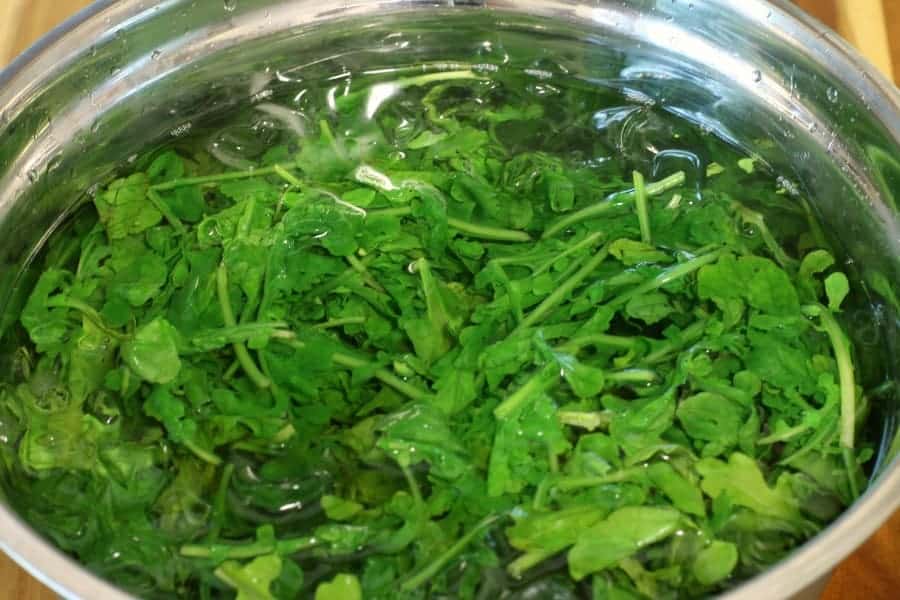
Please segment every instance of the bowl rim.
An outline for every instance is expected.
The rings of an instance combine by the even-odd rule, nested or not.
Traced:
[[[765,596],[790,597],[825,579],[834,567],[876,531],[900,506],[900,456],[896,456],[865,494],[824,530],[771,568],[721,595],[728,600],[753,600]],[[873,114],[900,145],[900,90],[843,38],[789,0],[746,0],[737,4],[726,0],[706,0],[711,4],[722,4],[751,20],[774,11],[799,33],[819,40],[816,45],[804,48],[806,53],[835,72],[841,69],[841,78],[856,90],[865,90]],[[129,22],[150,10],[142,0],[97,0],[48,32],[0,71],[0,107],[13,95],[46,81],[54,70],[63,68],[83,49],[83,39],[97,39],[100,34]],[[111,600],[134,600],[134,597],[92,573],[41,536],[12,511],[0,496],[0,549],[30,574],[62,597],[74,599],[103,598]],[[526,12],[533,5],[553,5],[552,0],[482,0],[479,7]],[[357,0],[348,4],[398,5],[398,10],[423,10],[414,3],[401,0]],[[434,0],[427,5],[437,8],[453,7],[452,0]],[[161,0],[154,8],[180,3],[184,0]],[[48,65],[54,65],[53,71],[44,69]]]

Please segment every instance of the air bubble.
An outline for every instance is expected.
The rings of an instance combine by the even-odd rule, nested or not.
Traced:
[[[833,103],[837,102],[838,98],[838,90],[833,87],[829,87],[826,92],[827,97],[830,102]]]
[[[161,57],[162,53],[159,49],[155,50],[151,53],[151,59],[153,60],[157,60]]]
[[[224,9],[229,12],[232,12],[236,10],[237,6],[237,0],[224,0]]]
[[[754,70],[752,74],[753,80],[754,82],[759,83],[762,79],[762,74],[760,70]]]

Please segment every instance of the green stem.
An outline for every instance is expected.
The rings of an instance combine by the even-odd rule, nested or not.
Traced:
[[[323,296],[332,290],[353,279],[358,272],[355,268],[351,266],[340,274],[316,286],[307,293],[307,297],[311,299],[317,298]],[[363,258],[359,263],[365,266],[374,259],[377,255],[373,253]]]
[[[606,236],[604,232],[595,232],[583,238],[584,239],[568,248],[563,252],[542,264],[539,268],[532,273],[532,277],[536,277],[548,269],[559,260],[586,247],[592,247]]]
[[[612,413],[609,411],[595,411],[591,412],[583,411],[558,411],[557,413],[560,423],[571,426],[586,429],[590,432],[600,428],[604,428],[608,427],[612,419]]]
[[[366,323],[366,317],[348,317],[333,319],[312,326],[316,329],[327,329],[341,327],[348,325],[354,325]]]
[[[610,212],[623,208],[627,203],[617,198],[596,203],[570,214],[558,220],[552,224],[542,233],[541,238],[546,239],[554,236],[574,225],[584,221],[602,216]]]
[[[410,489],[410,492],[417,507],[424,510],[424,500],[418,483],[408,465],[400,464],[401,471],[402,471]]]
[[[373,217],[377,216],[384,217],[404,217],[412,215],[412,208],[408,206],[403,206],[399,207],[368,210],[367,217]]]
[[[226,515],[226,502],[228,489],[234,470],[234,463],[228,463],[224,467],[213,505],[213,513],[210,520],[210,530],[205,539],[209,543],[215,542],[219,537]]]
[[[95,326],[111,338],[121,341],[130,340],[130,336],[110,328],[105,324],[102,317],[93,307],[82,301],[67,297],[58,296],[48,299],[46,305],[50,307],[67,308],[77,310]]]
[[[500,517],[495,515],[491,515],[482,520],[448,549],[418,573],[411,578],[407,580],[401,585],[401,589],[405,591],[411,591],[418,587],[435,575],[448,563],[465,549],[474,539],[492,526]]]
[[[838,368],[840,394],[841,418],[840,443],[843,448],[852,449],[854,444],[856,417],[856,397],[854,368],[849,345],[846,335],[832,313],[822,305],[816,305],[820,321],[832,344]]]
[[[653,364],[664,360],[671,354],[678,351],[701,338],[706,327],[706,320],[702,319],[693,323],[687,327],[675,338],[666,341],[658,346],[657,349],[647,355],[643,360],[644,364]]]
[[[787,255],[787,254],[771,232],[766,223],[765,218],[761,213],[754,211],[737,202],[733,202],[732,204],[742,221],[757,228],[764,243],[781,267],[788,269],[792,269],[796,261]]]
[[[303,182],[292,174],[280,164],[277,164],[272,167],[275,174],[276,174],[288,183],[293,187],[301,187]]]
[[[544,232],[541,238],[549,238],[580,222],[601,216],[607,213],[626,206],[628,201],[635,199],[637,190],[628,190],[614,195],[607,200],[589,206],[568,215],[551,225]],[[645,193],[648,198],[657,196],[683,185],[686,180],[686,174],[681,170],[663,179],[645,185]],[[706,177],[711,177],[723,172],[723,168],[714,162],[707,167]]]
[[[523,231],[480,225],[471,223],[450,217],[447,218],[448,225],[452,228],[467,234],[471,237],[482,239],[499,241],[520,242],[526,242],[531,241],[530,235]]]
[[[716,250],[695,257],[685,262],[672,267],[663,271],[653,278],[627,292],[616,297],[609,301],[606,305],[615,308],[622,306],[635,297],[643,295],[656,290],[673,281],[686,276],[702,267],[715,261],[723,254],[723,250]]]
[[[604,261],[609,253],[605,247],[600,250],[570,277],[560,285],[520,322],[514,332],[534,325],[543,319],[554,309]]]
[[[658,375],[653,371],[645,369],[629,369],[621,371],[608,373],[605,374],[605,381],[619,383],[652,383],[659,380]]]
[[[559,481],[553,486],[560,491],[569,491],[593,487],[610,483],[617,483],[629,480],[638,475],[643,469],[643,467],[635,467],[633,468],[623,469],[609,475],[566,478]]]
[[[278,330],[283,330],[289,325],[285,322],[274,321],[272,322],[261,322],[241,324],[202,331],[195,334],[188,339],[186,348],[180,348],[181,352],[186,354],[204,352],[237,342],[244,342],[255,337],[263,335],[271,337],[277,334]]]
[[[227,269],[224,263],[221,263],[217,271],[217,295],[225,325],[229,327],[235,327],[237,323],[229,298]],[[232,347],[244,371],[258,388],[268,388],[271,384],[271,380],[260,371],[242,342],[233,342]]]
[[[559,382],[559,367],[554,361],[546,365],[533,375],[520,387],[497,406],[493,411],[496,418],[502,420],[510,418],[519,412],[524,405],[536,394],[542,393]]]
[[[202,460],[212,465],[218,465],[222,462],[220,458],[210,451],[199,446],[195,443],[189,440],[185,440],[181,443],[192,452],[196,456]]]
[[[360,274],[364,282],[370,287],[381,293],[386,293],[386,291],[371,274],[368,270],[365,264],[353,255],[348,255],[345,257],[351,268],[355,271]]]
[[[327,119],[320,119],[319,124],[321,138],[326,139],[337,157],[345,158],[345,152],[338,142],[333,133]]]
[[[858,465],[852,448],[844,447],[842,449],[842,455],[844,464],[847,471],[852,499],[859,498],[860,492],[859,484],[857,478]]]
[[[182,178],[151,186],[149,190],[162,191],[166,191],[182,187],[214,184],[227,181],[257,177],[267,176],[276,173],[275,166],[269,166],[239,171],[233,171],[212,175]],[[282,168],[289,168],[295,166],[291,164],[277,165]]]
[[[576,352],[587,346],[613,348],[625,350],[631,350],[641,342],[640,338],[607,334],[586,334],[570,338],[562,347],[563,351]]]
[[[521,578],[525,572],[556,554],[559,550],[552,551],[539,549],[526,552],[510,563],[507,567],[507,572],[514,578]]]
[[[427,398],[429,394],[406,382],[383,368],[379,368],[374,371],[375,378],[413,400],[420,401]],[[352,369],[363,368],[371,366],[367,361],[342,353],[333,353],[332,360],[337,364]]]
[[[312,536],[280,540],[274,543],[267,543],[255,542],[247,544],[217,544],[185,545],[180,548],[180,555],[191,558],[215,558],[224,560],[229,559],[245,559],[257,557],[263,555],[276,553],[284,556],[293,554],[314,547],[320,543],[316,537]]]
[[[522,231],[476,224],[454,218],[448,217],[447,221],[449,226],[454,229],[475,238],[498,241],[523,242],[531,241],[531,236],[526,232]],[[397,207],[385,209],[376,209],[367,212],[367,216],[407,217],[412,214],[412,207]]]
[[[633,171],[633,179],[635,194],[635,207],[638,218],[642,241],[646,244],[652,244],[648,199],[644,177],[639,171]]]
[[[177,216],[172,212],[167,204],[155,189],[149,189],[147,195],[156,208],[179,235],[184,235],[186,230],[183,224]]]

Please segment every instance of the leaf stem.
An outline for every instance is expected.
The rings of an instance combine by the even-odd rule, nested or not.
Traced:
[[[180,548],[180,555],[191,558],[244,559],[252,558],[263,555],[276,553],[282,555],[290,555],[314,547],[320,543],[316,537],[311,536],[282,540],[278,540],[273,543],[257,542],[245,544],[211,544],[185,545]]]
[[[582,348],[588,346],[613,348],[625,350],[631,350],[641,342],[640,338],[607,334],[586,334],[570,338],[562,347],[563,351],[576,352]]]
[[[435,575],[449,562],[464,550],[474,539],[492,526],[500,517],[496,515],[492,515],[483,519],[449,548],[423,569],[402,584],[401,589],[405,591],[411,591],[418,587]]]
[[[216,278],[218,299],[224,322],[227,327],[236,327],[237,323],[229,297],[227,267],[222,262],[218,269]],[[244,371],[258,388],[268,388],[271,384],[271,380],[259,370],[243,343],[238,341],[232,344],[235,353]]]
[[[293,187],[302,187],[302,181],[298,178],[292,174],[280,164],[276,164],[272,167],[275,174],[276,174],[288,183]]]
[[[288,163],[284,164],[255,168],[239,171],[233,171],[212,175],[182,178],[150,186],[150,190],[161,191],[166,191],[182,187],[201,185],[206,185],[241,179],[267,176],[276,173],[276,166],[284,169],[293,167],[293,164]]]
[[[493,411],[496,418],[502,420],[510,418],[519,412],[526,403],[531,399],[533,395],[542,393],[559,382],[559,366],[552,362],[545,365],[533,375],[521,386],[500,403]]]
[[[646,244],[652,244],[652,240],[648,202],[648,197],[643,174],[637,171],[633,171],[633,179],[635,194],[635,207],[638,218],[642,241]]]
[[[480,225],[464,221],[456,218],[448,217],[448,225],[452,228],[476,238],[490,240],[516,242],[526,242],[531,241],[531,236],[527,233],[523,231]]]
[[[601,216],[607,213],[626,206],[628,201],[635,199],[636,190],[632,189],[615,194],[603,201],[588,206],[578,211],[572,213],[562,218],[551,225],[542,233],[542,239],[552,237],[578,223]],[[682,185],[686,180],[686,175],[684,171],[679,171],[661,180],[646,184],[645,193],[648,198],[657,196]],[[707,178],[723,172],[722,167],[716,163],[711,163],[708,167],[706,172]]]
[[[216,495],[213,504],[213,513],[210,519],[210,529],[206,538],[207,542],[211,543],[218,539],[223,525],[226,514],[226,502],[228,489],[234,470],[234,463],[227,463],[223,469]]]
[[[100,314],[92,307],[83,301],[68,297],[60,296],[49,298],[46,303],[47,307],[67,308],[75,310],[79,312],[105,334],[116,340],[123,341],[130,339],[129,335],[120,332],[108,327],[104,322]]]
[[[841,425],[840,442],[842,447],[849,449],[854,447],[856,416],[856,396],[854,368],[846,335],[840,325],[829,310],[821,305],[815,305],[822,326],[829,338],[833,348],[838,369],[840,393],[841,419]]]
[[[181,221],[171,210],[167,204],[157,191],[151,188],[148,191],[147,195],[156,208],[179,235],[183,235],[186,233],[186,229]]]
[[[625,304],[633,298],[656,290],[671,282],[688,275],[702,267],[715,261],[725,252],[720,249],[697,256],[683,263],[674,266],[661,272],[655,277],[632,289],[610,300],[606,305],[617,308]]]
[[[605,373],[605,381],[619,383],[653,383],[659,379],[658,375],[653,371],[646,369],[628,369],[620,371]]]
[[[429,394],[410,384],[383,368],[376,368],[373,374],[376,379],[389,386],[413,400],[420,401],[426,399]],[[370,363],[364,360],[356,358],[350,355],[341,353],[334,353],[331,359],[337,364],[352,369],[371,367]]]
[[[544,318],[554,309],[604,261],[608,254],[608,249],[603,247],[569,278],[561,284],[519,323],[514,332],[533,326]]]
[[[559,420],[562,424],[585,429],[589,431],[593,431],[599,428],[604,428],[608,427],[612,420],[612,413],[609,411],[558,411],[557,414]]]
[[[535,277],[547,270],[555,263],[561,259],[586,247],[592,247],[606,236],[604,232],[594,232],[579,242],[572,245],[564,251],[543,263],[539,268],[532,273],[532,277]]]
[[[531,236],[525,231],[476,224],[459,219],[448,217],[448,226],[469,236],[474,238],[498,241],[523,242],[531,241]],[[412,215],[412,208],[407,206],[367,211],[367,216],[405,217]]]
[[[333,319],[313,325],[314,329],[327,329],[341,327],[348,325],[354,325],[366,323],[366,318],[361,316],[356,317],[348,317]]]

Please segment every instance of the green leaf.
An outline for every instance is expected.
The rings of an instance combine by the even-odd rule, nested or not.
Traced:
[[[846,276],[840,272],[830,274],[824,281],[829,309],[836,312],[840,310],[840,307],[850,290],[849,282]]]
[[[798,507],[787,480],[780,479],[775,488],[770,487],[766,482],[758,465],[753,459],[743,454],[735,452],[729,458],[728,462],[710,458],[701,460],[697,463],[696,467],[702,478],[701,487],[706,494],[714,499],[726,493],[734,504],[749,508],[760,514],[788,520],[798,519],[799,515]]]
[[[626,507],[616,511],[599,523],[581,532],[578,540],[568,553],[569,572],[575,580],[580,580],[588,575],[605,569],[632,555],[642,548],[664,539],[676,531],[682,518],[679,512],[671,509],[651,507]]]
[[[361,504],[330,495],[322,496],[321,505],[327,517],[334,520],[341,521],[349,520],[364,508]]]
[[[648,472],[650,479],[655,486],[659,487],[678,509],[686,513],[702,517],[707,513],[701,492],[698,486],[688,480],[676,471],[673,467],[666,463],[657,462],[650,465]]]
[[[669,298],[663,292],[651,292],[643,295],[636,296],[630,299],[625,307],[625,311],[628,316],[632,318],[641,320],[648,325],[653,325],[665,319],[676,310],[669,304]]]
[[[731,299],[743,299],[752,307],[769,314],[781,316],[797,315],[800,311],[799,298],[788,274],[772,261],[766,258],[757,256],[744,256],[736,258],[732,255],[727,254],[722,256],[716,264],[703,266],[698,273],[698,294],[701,299],[712,299],[718,303]]]
[[[737,444],[739,434],[745,418],[745,411],[741,405],[721,395],[707,392],[701,392],[685,399],[681,402],[676,412],[677,417],[685,431],[694,439],[708,442],[703,451],[703,456],[714,456],[732,448]]]
[[[332,581],[319,584],[315,593],[315,600],[363,600],[363,593],[359,581],[355,575],[341,573],[335,576]]]
[[[714,540],[711,544],[699,552],[692,565],[692,571],[697,580],[704,585],[712,585],[720,582],[730,577],[738,562],[739,556],[737,547],[732,543],[718,540]]]
[[[235,561],[225,561],[215,572],[216,576],[237,591],[237,600],[276,600],[270,591],[271,584],[280,575],[282,568],[282,558],[277,555],[259,556],[245,566]]]
[[[130,368],[140,377],[148,382],[164,384],[173,381],[178,375],[181,368],[181,362],[178,352],[178,332],[169,322],[162,318],[158,318],[143,326],[135,333],[133,338],[125,342],[122,348],[122,354],[123,358]]]
[[[113,240],[140,233],[162,221],[162,215],[147,197],[149,182],[147,176],[142,173],[136,173],[126,178],[117,180],[110,184],[106,191],[96,196],[94,201],[100,220],[104,224],[109,238]]]

